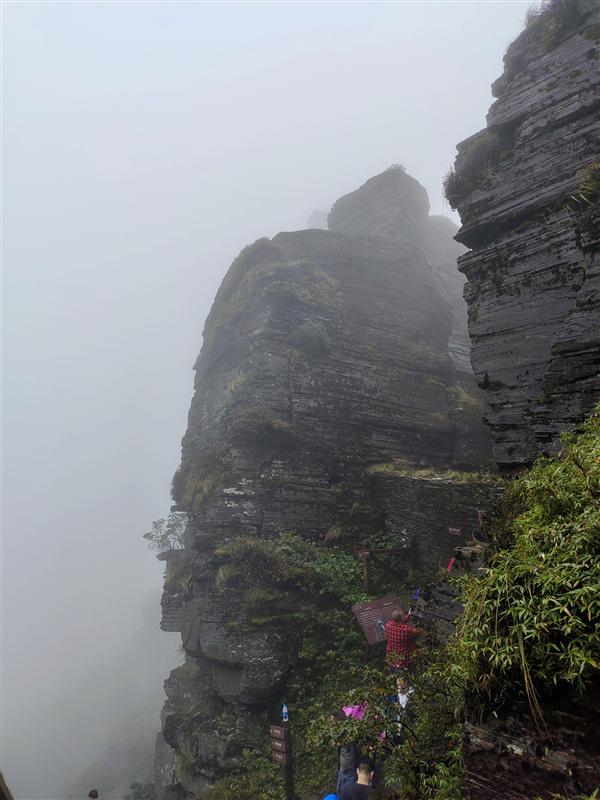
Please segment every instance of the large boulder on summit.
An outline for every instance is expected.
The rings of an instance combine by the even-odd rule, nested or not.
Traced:
[[[423,186],[400,166],[395,166],[370,179],[358,189],[344,196],[335,202],[327,218],[329,229],[338,232],[362,235],[412,239],[418,240],[420,244],[424,244],[424,229],[429,213],[429,198]]]

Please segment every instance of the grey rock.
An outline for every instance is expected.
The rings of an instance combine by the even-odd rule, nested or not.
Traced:
[[[468,304],[473,368],[480,386],[486,391],[491,410],[488,419],[492,429],[494,458],[504,471],[516,471],[531,463],[541,453],[555,453],[561,432],[575,428],[600,399],[600,282],[599,249],[600,209],[597,192],[581,193],[586,171],[598,162],[600,147],[600,97],[598,93],[598,42],[600,19],[598,3],[575,3],[562,7],[571,14],[560,37],[553,41],[546,25],[553,10],[523,33],[507,52],[505,74],[495,87],[498,98],[488,113],[486,129],[460,144],[454,170],[466,187],[457,204],[463,224],[455,239],[473,249],[459,258],[459,267],[466,277],[465,298]],[[480,152],[479,175],[475,175],[474,152]]]
[[[242,748],[260,745],[271,714],[284,697],[288,676],[298,664],[302,631],[239,623],[239,597],[218,585],[218,548],[237,536],[273,537],[286,531],[321,541],[335,528],[356,538],[367,529],[387,528],[408,554],[416,541],[422,549],[423,566],[445,562],[459,541],[447,532],[450,525],[464,526],[464,539],[476,529],[477,473],[489,460],[489,433],[480,420],[482,402],[473,378],[454,357],[458,318],[465,318],[461,276],[452,272],[456,252],[451,221],[429,216],[426,191],[412,178],[396,170],[374,179],[352,196],[337,202],[330,215],[330,230],[305,230],[257,241],[239,255],[222,283],[206,323],[202,350],[196,365],[195,392],[182,445],[182,464],[173,482],[175,507],[190,514],[182,570],[173,564],[166,580],[163,627],[179,625],[188,662],[166,682],[167,701],[163,713],[163,736],[183,764],[178,779],[188,790],[201,794],[204,785],[239,765]],[[270,608],[284,618],[298,600],[281,596]]]

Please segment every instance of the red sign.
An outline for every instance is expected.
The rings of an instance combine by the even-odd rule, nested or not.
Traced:
[[[385,597],[363,604],[356,604],[352,606],[352,610],[369,644],[372,645],[386,640],[385,623],[390,620],[392,613],[401,607],[399,601],[393,597]]]

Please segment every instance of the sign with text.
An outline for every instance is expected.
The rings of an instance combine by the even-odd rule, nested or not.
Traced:
[[[270,735],[272,739],[277,739],[281,740],[285,739],[289,737],[289,729],[285,725],[281,725],[272,724],[270,727]]]
[[[399,601],[393,597],[384,597],[377,600],[371,601],[367,603],[353,605],[352,610],[369,644],[373,645],[386,640],[385,623],[389,621],[393,612],[401,608]]]
[[[460,527],[449,527],[447,532],[451,535],[457,536],[461,536],[462,534],[462,528]]]
[[[272,750],[282,752],[287,752],[289,749],[289,740],[285,739],[272,739],[271,742]]]
[[[281,766],[288,766],[288,755],[286,752],[282,752],[273,750],[272,753],[272,757],[273,761]]]
[[[294,784],[291,734],[289,722],[278,723],[270,724],[271,748],[272,761],[280,767],[285,786],[285,794],[286,800],[297,800],[294,789]]]

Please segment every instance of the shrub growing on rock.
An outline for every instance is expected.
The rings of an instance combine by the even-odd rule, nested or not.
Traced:
[[[578,435],[565,435],[561,456],[553,460],[540,458],[532,469],[514,483],[511,490],[519,502],[503,521],[510,534],[506,539],[512,545],[496,552],[485,574],[466,583],[464,593],[465,611],[459,627],[460,646],[475,672],[475,688],[493,691],[501,684],[525,691],[535,711],[539,693],[563,683],[582,691],[600,669],[600,639],[597,632],[600,615],[600,406]]]

